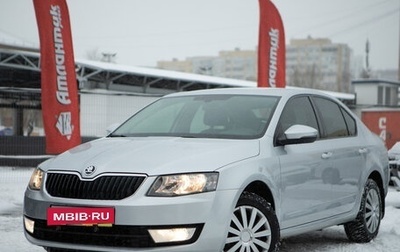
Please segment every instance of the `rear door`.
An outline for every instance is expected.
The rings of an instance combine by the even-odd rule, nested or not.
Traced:
[[[313,97],[314,104],[320,118],[322,131],[321,143],[331,148],[324,155],[326,159],[332,161],[332,166],[321,174],[322,181],[330,186],[332,190],[332,209],[336,215],[349,211],[353,208],[360,189],[363,185],[360,185],[360,179],[362,171],[365,166],[365,159],[368,151],[362,136],[357,131],[356,123],[352,115],[345,110],[341,105],[334,101],[323,97]]]
[[[330,183],[325,183],[321,175],[326,170],[333,169],[333,164],[332,159],[324,157],[324,153],[328,153],[332,151],[330,146],[320,139],[318,139],[314,143],[296,144],[281,146],[276,146],[275,149],[280,161],[281,171],[281,228],[283,229],[314,221],[332,216],[331,204],[332,198],[332,189]],[[315,112],[310,99],[308,96],[297,96],[288,101],[283,111],[276,130],[275,138],[279,137],[283,132],[291,126],[297,124],[306,125],[319,130],[319,126]]]

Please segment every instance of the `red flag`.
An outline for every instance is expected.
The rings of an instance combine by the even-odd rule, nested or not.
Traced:
[[[286,84],[285,75],[286,62],[285,55],[285,39],[283,23],[279,12],[273,3],[269,0],[259,0],[260,10],[259,44],[258,47],[258,87],[280,87],[284,88]]]
[[[49,154],[58,154],[81,143],[79,115],[78,92],[73,51],[71,32],[68,8],[65,0],[33,0],[39,32],[40,45],[41,86],[43,120],[46,137],[46,152]]]

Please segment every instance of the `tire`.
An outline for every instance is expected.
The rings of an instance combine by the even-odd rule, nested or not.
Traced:
[[[383,214],[383,207],[382,203],[380,190],[378,186],[374,180],[369,179],[365,185],[360,208],[359,212],[355,220],[345,224],[344,226],[346,234],[349,240],[359,243],[365,243],[369,242],[377,236],[379,230],[380,224]]]
[[[265,199],[254,193],[244,192],[240,197],[232,215],[232,217],[228,233],[223,251],[228,252],[244,251],[249,252],[256,252],[267,251],[269,252],[278,251],[280,238],[280,233],[278,221],[274,211],[269,203]]]

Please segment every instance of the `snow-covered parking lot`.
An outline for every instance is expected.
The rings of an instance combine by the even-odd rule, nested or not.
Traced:
[[[294,252],[308,252],[312,251],[337,252],[395,252],[400,251],[400,193],[391,188],[386,199],[386,215],[382,222],[378,237],[373,241],[367,244],[355,244],[348,241],[341,226],[334,227],[289,238],[282,241],[281,251]],[[22,210],[23,194],[33,169],[23,168],[16,168],[0,167],[0,251],[5,252],[23,252],[28,251],[30,252],[45,251],[41,248],[30,244],[25,238],[23,233],[22,216]]]

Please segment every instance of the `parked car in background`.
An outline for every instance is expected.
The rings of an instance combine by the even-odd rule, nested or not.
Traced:
[[[0,125],[0,136],[11,136],[15,133],[13,133],[13,129],[9,127],[4,127]]]
[[[388,154],[382,140],[370,132],[352,112],[339,101],[321,92],[299,89],[237,88],[206,90],[171,94],[161,98],[138,112],[106,137],[81,145],[39,165],[33,174],[25,194],[23,215],[25,235],[30,242],[51,251],[66,249],[96,251],[210,251],[277,251],[282,238],[343,223],[348,238],[355,242],[369,242],[377,236],[381,220],[384,216],[385,198],[388,191],[389,173]]]
[[[400,192],[400,146],[400,142],[396,142],[389,150],[388,153],[389,157],[390,171],[391,181],[390,185],[391,185],[395,186]]]

